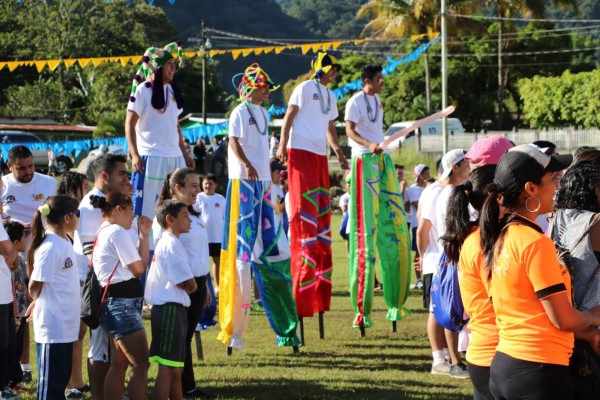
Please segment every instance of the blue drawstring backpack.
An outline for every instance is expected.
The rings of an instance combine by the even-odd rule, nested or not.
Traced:
[[[456,264],[449,262],[447,255],[443,253],[440,260],[438,268],[432,279],[431,288],[430,293],[434,316],[437,322],[443,327],[454,332],[460,331],[470,318],[465,317],[463,305],[458,282],[458,267]]]

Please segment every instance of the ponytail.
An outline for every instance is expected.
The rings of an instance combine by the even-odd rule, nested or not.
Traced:
[[[30,248],[27,254],[27,271],[30,276],[34,266],[34,255],[36,251],[46,238],[46,228],[44,224],[43,218],[45,218],[48,225],[56,227],[60,226],[64,221],[64,216],[69,213],[77,210],[79,204],[76,199],[68,195],[57,195],[48,198],[36,211],[32,223],[32,236]]]
[[[167,174],[164,180],[163,186],[160,193],[158,202],[160,202],[171,199],[172,198],[172,194],[170,182],[171,178],[173,174],[169,173],[170,174]]]
[[[455,187],[448,202],[446,218],[446,233],[440,238],[445,252],[450,262],[458,263],[460,250],[464,241],[469,233],[472,225],[471,222],[469,207],[469,199],[473,190],[473,184],[468,180],[463,184]]]

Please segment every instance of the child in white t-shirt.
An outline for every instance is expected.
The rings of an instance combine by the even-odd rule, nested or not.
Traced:
[[[66,233],[76,230],[79,220],[78,201],[72,197],[64,195],[49,197],[36,211],[33,221],[31,246],[27,256],[28,267],[31,271],[29,286],[29,292],[33,301],[28,310],[33,309],[33,321],[38,361],[38,379],[37,388],[38,398],[58,399],[64,397],[64,392],[69,381],[71,372],[73,343],[78,337],[80,318],[79,274],[75,254]]]
[[[203,192],[198,194],[195,208],[202,214],[202,218],[207,230],[209,251],[209,255],[213,261],[212,275],[215,282],[215,295],[217,295],[219,290],[219,272],[222,234],[223,230],[224,213],[226,202],[226,198],[216,192],[217,184],[217,178],[215,174],[209,173],[204,178],[202,184]]]
[[[166,200],[159,203],[157,209],[156,218],[163,231],[160,239],[156,247],[146,284],[145,295],[146,301],[152,305],[151,317],[152,341],[150,349],[150,361],[159,363],[154,395],[157,400],[166,399],[183,399],[181,380],[185,359],[186,345],[187,317],[185,307],[190,307],[190,299],[189,294],[197,291],[197,285],[189,265],[185,249],[179,238],[180,234],[190,232],[191,222],[187,206],[182,202],[174,200]]]

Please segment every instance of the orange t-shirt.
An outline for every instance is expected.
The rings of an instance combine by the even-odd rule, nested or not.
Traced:
[[[461,248],[458,271],[458,278],[462,300],[466,312],[470,318],[468,328],[472,331],[467,352],[467,361],[471,364],[483,367],[490,367],[499,339],[495,313],[490,298],[490,281],[485,265],[485,260],[481,249],[479,227],[468,235]]]
[[[566,294],[570,301],[570,279],[567,269],[558,263],[554,243],[548,237],[528,226],[518,224],[509,226],[505,235],[503,246],[494,263],[492,275],[491,292],[494,309],[496,313],[496,323],[499,329],[500,339],[497,350],[517,359],[534,362],[568,366],[574,343],[574,334],[557,329],[549,319],[540,301],[558,293]]]

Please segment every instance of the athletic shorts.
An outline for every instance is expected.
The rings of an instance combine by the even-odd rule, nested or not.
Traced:
[[[209,256],[212,257],[220,257],[221,247],[221,243],[209,243]]]
[[[91,358],[93,362],[99,362],[110,363],[110,342],[109,344],[110,337],[109,333],[100,325],[97,329],[91,330],[90,344],[90,348],[88,354],[88,358]]]
[[[187,315],[185,307],[178,303],[167,303],[162,305],[153,305],[151,312],[151,322],[152,340],[149,353],[149,360],[166,366],[184,368],[186,345]]]
[[[427,310],[432,311],[430,303],[431,293],[430,295],[431,289],[431,285],[433,276],[433,272],[429,274],[423,274],[422,276],[423,288],[423,307]]]
[[[144,329],[143,321],[141,317],[143,298],[127,298],[111,297],[104,301],[101,307],[100,320],[100,324],[110,333],[111,337],[118,340],[127,335]]]

